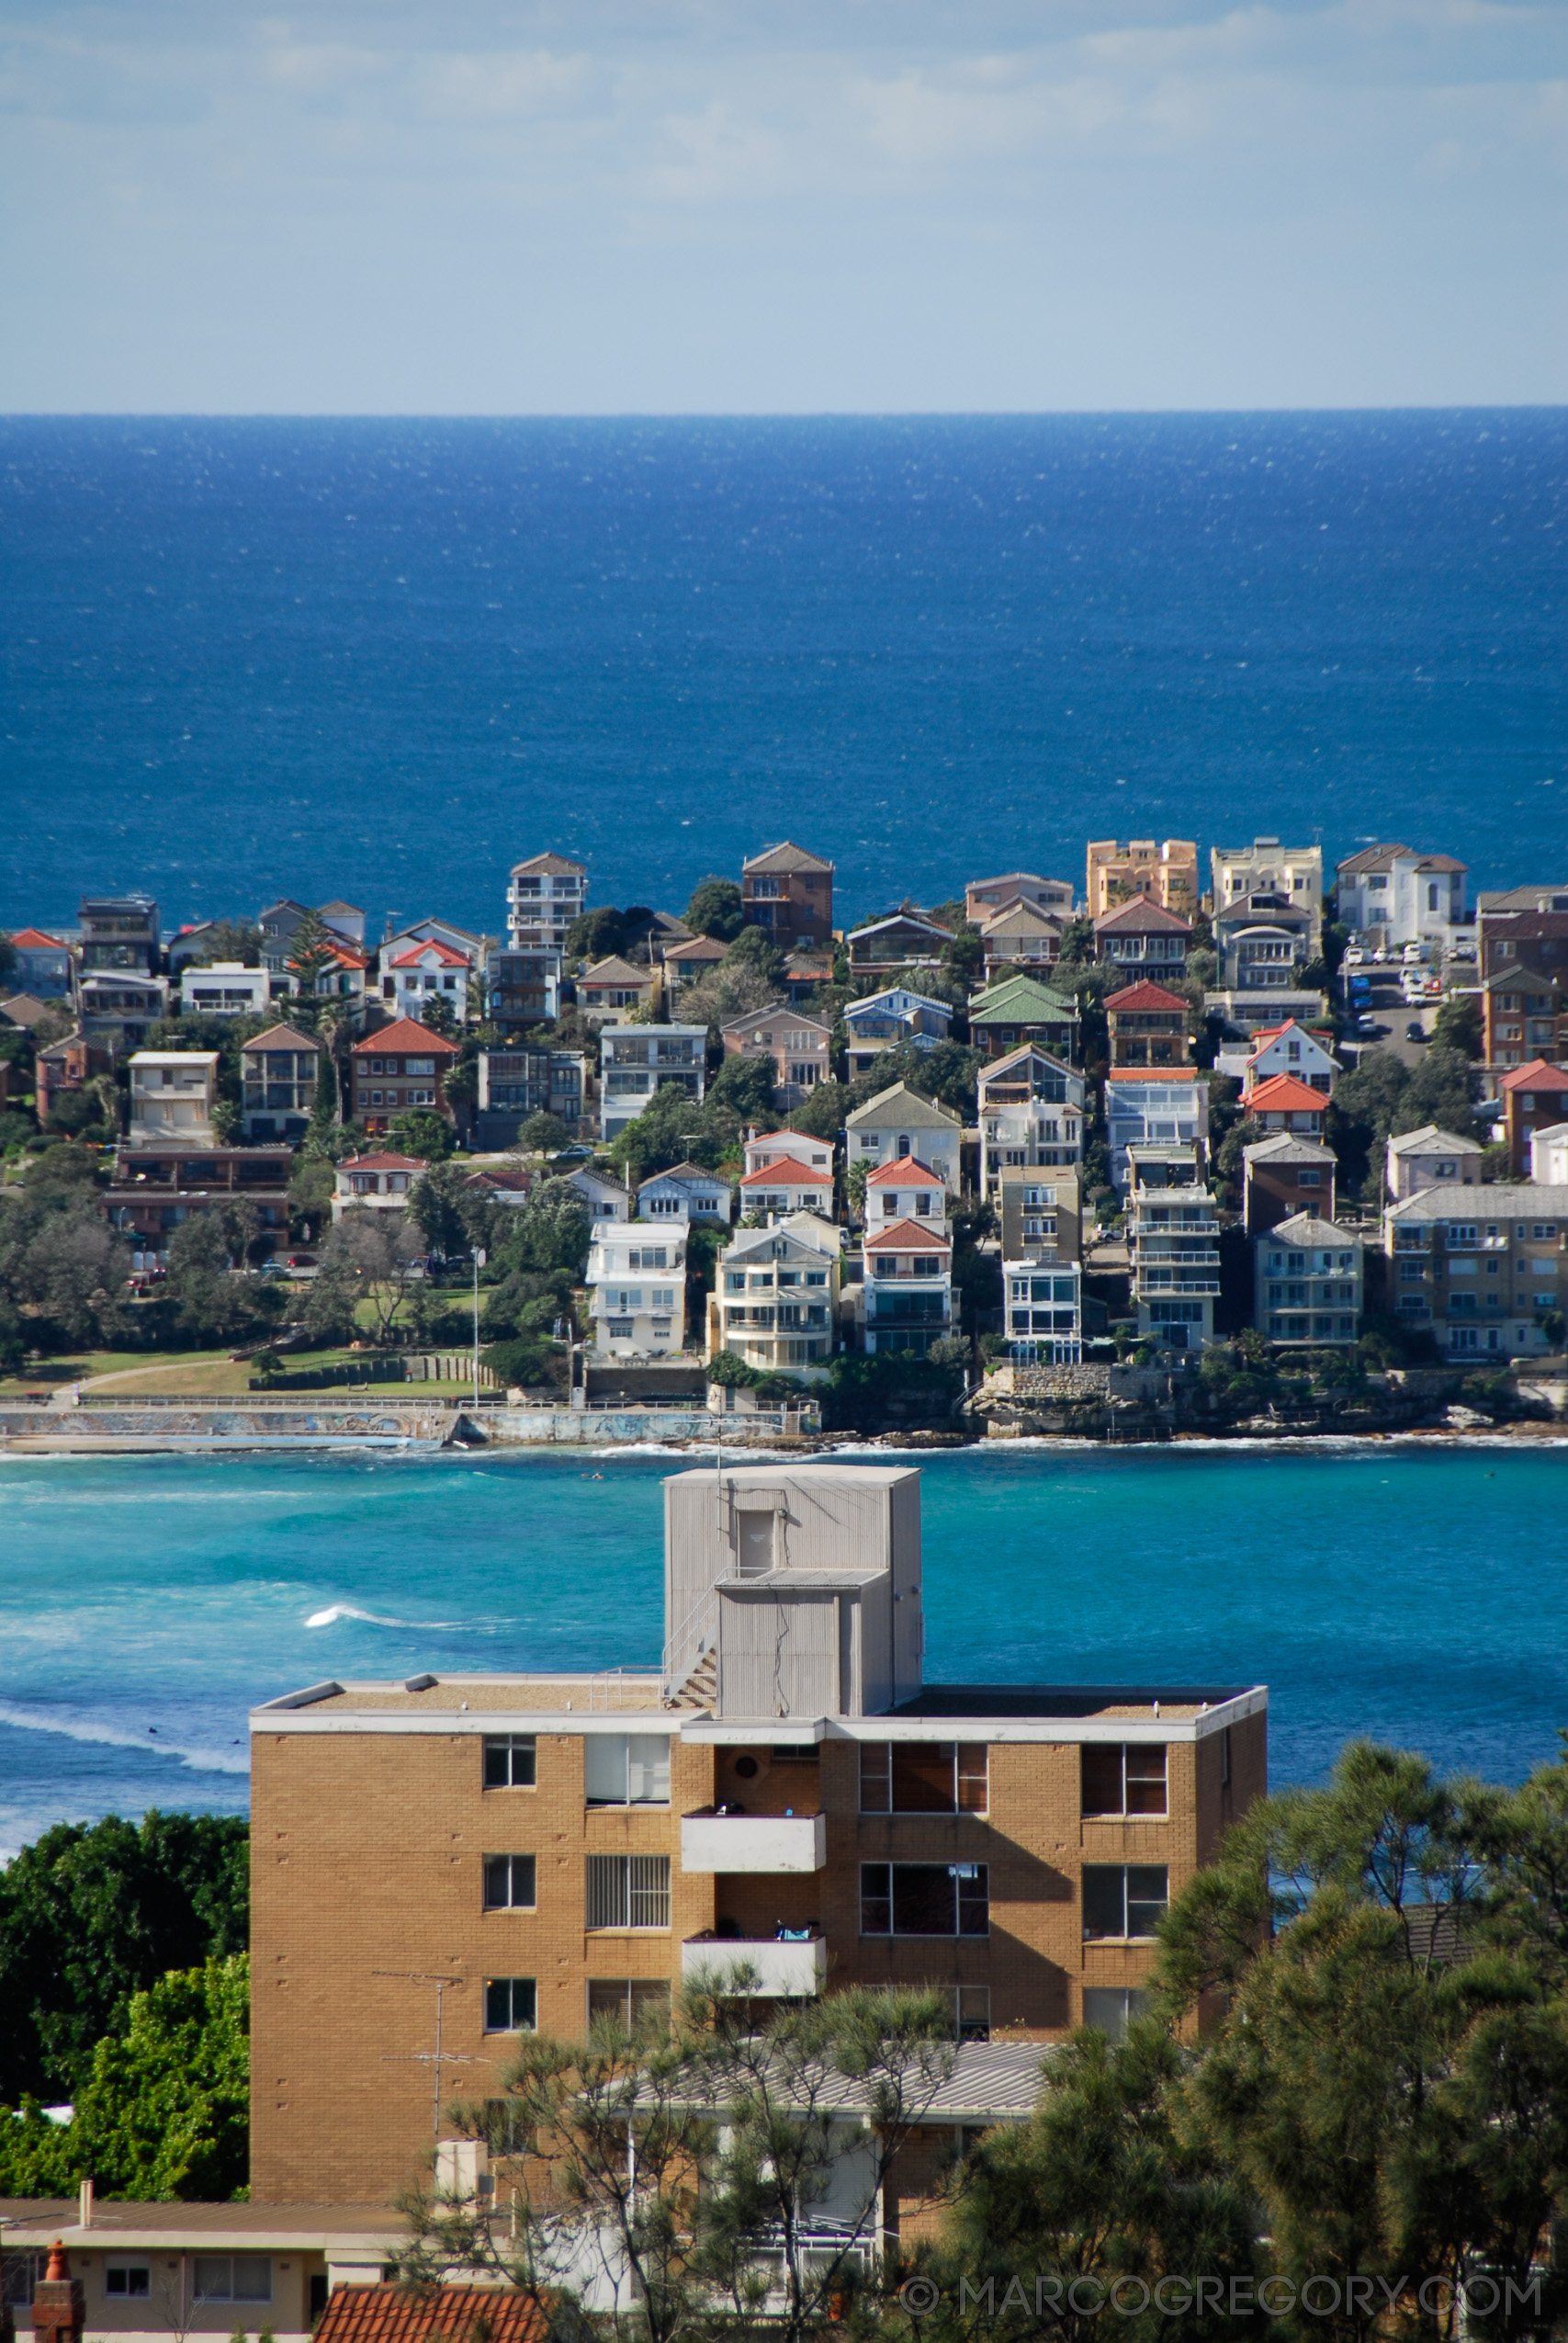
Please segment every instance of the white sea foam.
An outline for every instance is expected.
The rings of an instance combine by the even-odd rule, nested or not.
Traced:
[[[140,1736],[120,1725],[89,1715],[64,1715],[30,1709],[11,1702],[0,1701],[0,1722],[20,1729],[54,1734],[79,1742],[140,1749],[175,1760],[196,1771],[240,1774],[249,1773],[248,1757],[241,1753],[184,1747],[162,1737]]]
[[[309,1615],[304,1623],[307,1629],[319,1629],[333,1625],[341,1620],[347,1619],[395,1629],[458,1629],[470,1624],[460,1620],[413,1620],[374,1613],[348,1603],[330,1605]]]

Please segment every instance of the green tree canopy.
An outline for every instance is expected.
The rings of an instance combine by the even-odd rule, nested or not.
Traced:
[[[328,925],[317,910],[307,909],[288,943],[286,954],[286,967],[296,980],[299,994],[307,999],[315,996],[320,979],[337,964],[337,947],[342,941]]]
[[[453,1153],[456,1142],[453,1126],[445,1115],[426,1107],[407,1108],[391,1119],[389,1127],[389,1142],[395,1149],[430,1163],[442,1162]]]
[[[504,1272],[522,1271],[544,1273],[561,1271],[575,1278],[585,1267],[592,1231],[591,1216],[582,1197],[568,1178],[537,1181],[522,1210],[507,1206],[497,1232],[496,1262]]]
[[[262,938],[259,927],[250,921],[222,920],[214,923],[191,965],[207,968],[220,962],[240,963],[251,968],[262,966]]]
[[[105,2034],[124,2032],[131,1997],[173,1968],[186,1968],[243,1950],[248,1938],[248,1826],[243,1820],[152,1810],[137,1824],[112,1816],[93,1826],[59,1824],[18,1854],[0,1874],[0,2100],[15,2107],[26,2093],[47,2100],[73,2099],[86,2085],[96,2045]]]
[[[701,881],[692,894],[683,915],[684,922],[694,934],[709,936],[728,944],[739,934],[742,922],[742,896],[739,885],[732,880],[711,875]]]
[[[1473,994],[1450,994],[1439,1003],[1433,1024],[1433,1041],[1444,1047],[1457,1052],[1466,1059],[1479,1060],[1483,1053],[1483,1020],[1479,998]]]

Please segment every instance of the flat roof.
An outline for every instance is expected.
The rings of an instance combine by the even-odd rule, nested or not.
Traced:
[[[95,2200],[90,2224],[82,2226],[78,2197],[66,2199],[0,2199],[0,2242],[12,2250],[45,2247],[58,2237],[73,2252],[172,2244],[186,2236],[204,2247],[231,2243],[251,2248],[268,2239],[296,2250],[313,2242],[322,2246],[355,2239],[377,2245],[406,2233],[406,2220],[388,2204],[266,2204],[248,2201],[208,2202]]]
[[[1258,1687],[1177,1688],[1161,1686],[934,1684],[888,1713],[893,1716],[942,1718],[987,1716],[1027,1719],[1072,1719],[1111,1716],[1147,1719],[1157,1710],[1158,1715],[1187,1722],[1204,1711],[1244,1698]]]

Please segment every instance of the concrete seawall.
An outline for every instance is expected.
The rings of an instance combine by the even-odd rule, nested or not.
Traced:
[[[474,1445],[589,1446],[723,1443],[727,1448],[769,1445],[797,1436],[797,1417],[774,1410],[719,1417],[704,1408],[590,1409],[490,1406],[465,1409],[451,1400],[417,1402],[403,1387],[333,1402],[293,1395],[204,1401],[172,1398],[85,1400],[75,1408],[0,1402],[0,1446],[8,1453],[71,1454],[299,1447],[345,1443],[429,1448]]]

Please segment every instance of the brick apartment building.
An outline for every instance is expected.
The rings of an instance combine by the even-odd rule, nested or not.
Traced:
[[[352,1113],[371,1135],[384,1135],[398,1114],[422,1107],[452,1118],[445,1095],[445,1076],[461,1054],[459,1047],[437,1032],[402,1017],[359,1040],[351,1052]]]
[[[742,866],[742,915],[746,923],[761,926],[781,951],[787,953],[802,946],[831,947],[834,864],[786,841],[746,860]]]
[[[383,2201],[416,2170],[431,2142],[436,1981],[451,2097],[494,2096],[524,2031],[581,2035],[595,2011],[663,2006],[684,1976],[747,1963],[765,1996],[807,1997],[848,1984],[928,1983],[949,1994],[960,2037],[1048,2043],[1085,2019],[1116,2029],[1148,1974],[1156,1917],[1267,1783],[1264,1689],[926,1684],[923,1674],[919,1474],[910,1468],[779,1465],[679,1474],[666,1481],[665,1653],[657,1673],[324,1682],[253,1713],[253,2197],[261,2202]]]

